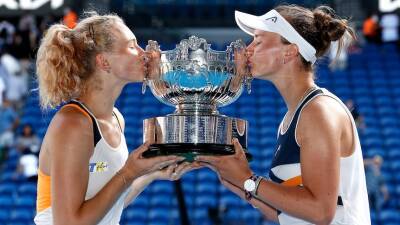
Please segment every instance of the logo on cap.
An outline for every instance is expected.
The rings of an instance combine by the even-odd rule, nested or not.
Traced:
[[[277,19],[277,17],[275,16],[273,17],[267,18],[265,19],[266,21],[270,20],[275,23],[276,23]]]

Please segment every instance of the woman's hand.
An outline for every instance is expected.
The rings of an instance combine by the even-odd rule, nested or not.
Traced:
[[[245,154],[240,144],[237,139],[234,139],[233,142],[235,150],[235,154],[226,156],[197,156],[196,161],[200,162],[200,165],[206,166],[211,168],[217,172],[219,176],[221,181],[224,180],[233,184],[239,187],[242,187],[245,180],[249,178],[253,174],[249,167]]]
[[[130,153],[130,154],[124,166],[121,170],[121,172],[126,179],[130,182],[134,180],[134,179],[143,175],[151,173],[169,166],[176,164],[184,159],[184,157],[174,156],[162,156],[147,158],[142,157],[142,153],[148,149],[150,144],[146,142],[134,151]]]
[[[204,167],[197,162],[192,163],[186,162],[181,163],[183,164],[173,164],[162,170],[158,170],[152,173],[151,175],[154,179],[163,180],[168,180],[172,181],[180,179],[184,174],[192,170],[197,169]]]

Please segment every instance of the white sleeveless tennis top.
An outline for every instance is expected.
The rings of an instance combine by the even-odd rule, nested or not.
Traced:
[[[94,141],[95,146],[93,154],[90,158],[88,167],[89,171],[89,178],[87,190],[85,197],[85,201],[93,197],[99,192],[124,165],[127,159],[129,154],[124,135],[121,128],[121,139],[118,147],[114,148],[109,145],[103,137],[98,122],[92,113],[81,103],[74,100],[68,104],[73,104],[78,106],[88,113],[92,119],[93,123]],[[124,205],[124,201],[129,191],[129,187],[118,199],[108,212],[97,225],[118,225],[120,220]],[[53,225],[53,219],[51,206],[37,213],[34,220],[36,225]],[[113,113],[117,119],[119,123],[120,119],[122,116],[115,107]]]
[[[371,225],[368,199],[363,161],[362,151],[355,122],[350,112],[340,99],[325,89],[318,88],[307,95],[297,109],[287,131],[283,134],[281,131],[282,124],[280,125],[278,133],[278,143],[274,158],[269,173],[269,178],[274,182],[289,186],[302,186],[300,158],[300,148],[295,138],[297,125],[299,119],[303,108],[317,96],[327,96],[336,100],[345,110],[351,120],[355,143],[355,148],[353,154],[347,157],[340,157],[340,177],[338,195],[338,201],[335,215],[331,225]],[[280,225],[308,225],[312,223],[296,218],[284,212],[278,211],[278,217]]]

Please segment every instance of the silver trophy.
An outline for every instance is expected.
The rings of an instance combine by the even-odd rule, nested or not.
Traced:
[[[245,151],[248,158],[252,157],[247,151],[247,139],[248,121],[237,118],[232,118],[218,113],[217,108],[228,105],[238,99],[243,90],[243,86],[247,85],[249,94],[251,89],[251,78],[247,64],[245,49],[245,43],[239,40],[231,43],[225,51],[216,51],[211,49],[211,45],[207,43],[205,39],[193,36],[183,40],[173,50],[161,51],[157,42],[149,40],[146,50],[149,59],[147,77],[143,85],[143,93],[148,85],[154,96],[163,103],[175,107],[175,111],[169,115],[145,119],[143,123],[143,141],[149,141],[153,143],[147,151],[143,153],[144,158],[161,155],[184,155],[188,161],[192,161],[194,156],[198,154],[227,155],[234,153],[232,139],[237,138]]]

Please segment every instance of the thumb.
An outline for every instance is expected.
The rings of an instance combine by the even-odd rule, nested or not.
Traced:
[[[238,156],[245,155],[244,151],[242,147],[237,138],[234,138],[233,141],[232,140],[235,150],[235,156]]]
[[[151,143],[146,141],[145,143],[140,146],[136,149],[134,151],[137,156],[140,157],[142,156],[142,153],[149,149],[150,145],[150,144]]]

